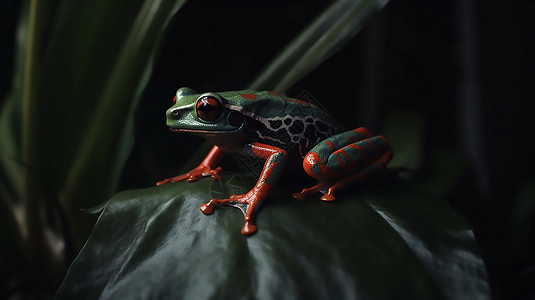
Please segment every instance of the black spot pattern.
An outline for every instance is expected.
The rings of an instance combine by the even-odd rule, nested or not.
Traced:
[[[304,125],[302,121],[300,120],[294,120],[293,124],[289,127],[289,131],[293,134],[298,134],[302,132],[303,132]]]
[[[307,118],[287,116],[268,119],[257,119],[247,118],[248,127],[253,140],[263,143],[281,148],[287,151],[293,147],[298,146],[300,155],[304,157],[309,150],[321,141],[337,133],[337,128],[318,118],[305,117]]]
[[[279,128],[282,124],[282,121],[280,120],[269,120],[269,121],[271,128],[275,129]]]

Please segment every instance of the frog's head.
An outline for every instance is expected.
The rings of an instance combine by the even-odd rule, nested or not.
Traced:
[[[227,109],[228,104],[226,99],[215,93],[206,93],[200,94],[190,88],[184,87],[177,90],[174,101],[174,105],[168,109],[166,114],[167,120],[167,125],[172,131],[187,132],[202,135],[214,135],[227,132],[227,133],[238,132],[242,130],[244,126],[244,118],[238,111]]]

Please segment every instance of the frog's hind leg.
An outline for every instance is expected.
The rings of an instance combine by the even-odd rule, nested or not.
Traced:
[[[349,184],[363,181],[379,171],[385,167],[387,163],[393,158],[393,153],[390,149],[378,158],[373,164],[368,165],[356,174],[351,176],[340,179],[328,189],[326,193],[321,197],[321,200],[326,201],[333,201],[335,198],[333,192]]]
[[[321,199],[325,201],[330,201],[334,200],[333,192],[349,183],[365,179],[385,166],[392,157],[392,151],[388,143],[384,137],[380,136],[374,136],[366,129],[361,127],[357,129],[336,135],[321,142],[312,149],[305,157],[303,161],[303,166],[308,175],[318,180],[318,184],[310,188],[304,189],[299,193],[293,195],[294,198],[301,199],[311,193],[325,190],[324,195]]]

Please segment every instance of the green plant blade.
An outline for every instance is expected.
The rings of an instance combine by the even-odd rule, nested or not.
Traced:
[[[33,168],[40,177],[57,190],[63,189],[62,199],[67,206],[88,207],[101,202],[112,194],[116,186],[121,168],[128,154],[133,138],[132,127],[134,111],[150,74],[158,43],[168,23],[185,1],[181,0],[152,1],[135,1],[125,7],[124,3],[98,0],[92,3],[64,1],[53,12],[56,21],[50,30],[43,30],[44,37],[36,39],[46,41],[42,46],[42,64],[28,72],[28,58],[22,57],[17,65],[15,88],[3,111],[2,144],[6,154],[3,158],[10,179],[20,177],[18,167],[10,165],[10,160],[17,159]],[[21,135],[21,116],[25,116],[25,124],[30,122],[36,126],[26,126],[24,133],[32,143],[21,144],[16,137]],[[22,53],[29,52],[27,42],[22,38],[18,47]],[[98,179],[100,189],[86,188],[86,184]],[[29,32],[24,25],[29,22],[23,18],[20,32],[22,37]],[[22,98],[26,99],[23,110],[18,103]],[[38,82],[29,82],[28,78],[36,78]],[[26,111],[39,113],[27,115]],[[34,157],[31,162],[25,157]],[[31,99],[23,95],[34,95]],[[21,159],[18,153],[25,153]]]
[[[78,206],[96,204],[94,199],[100,199],[115,189],[123,165],[133,141],[133,119],[134,111],[150,75],[157,45],[167,24],[185,1],[174,1],[146,1],[142,7],[125,42],[103,90],[93,119],[84,140],[81,144],[63,191],[65,202],[75,198]],[[89,195],[84,199],[75,194],[89,181],[96,178],[107,183],[107,186],[103,186],[100,194]],[[108,169],[109,172],[103,173],[101,169]]]
[[[347,191],[331,203],[320,202],[318,195],[305,200],[296,200],[288,196],[292,191],[279,188],[266,201],[257,217],[258,232],[248,238],[240,234],[243,217],[239,210],[218,208],[208,217],[199,212],[199,205],[213,197],[209,191],[214,189],[210,178],[194,183],[183,182],[145,189],[121,192],[110,200],[82,251],[72,265],[57,295],[58,299],[132,298],[175,299],[307,298],[410,299],[481,299],[489,296],[485,270],[472,233],[466,222],[438,197],[421,190],[409,181],[396,179]]]
[[[133,139],[133,126],[134,112],[152,69],[152,64],[166,26],[186,0],[154,0],[116,1],[96,0],[89,3],[68,0],[44,5],[39,1],[25,1],[19,27],[13,89],[3,108],[0,123],[0,165],[3,184],[14,201],[23,200],[25,212],[24,224],[28,229],[28,240],[35,245],[28,248],[41,253],[46,252],[43,225],[41,221],[44,193],[36,182],[42,182],[60,198],[81,244],[86,237],[93,220],[80,218],[79,210],[101,203],[115,192],[120,172],[129,154]]]
[[[283,92],[329,57],[339,49],[359,32],[370,15],[379,10],[386,4],[389,0],[340,0],[335,2],[304,30],[282,51],[276,57],[261,74],[249,84],[249,88],[258,90],[271,89]]]
[[[18,51],[15,53],[15,57],[13,83],[13,88],[10,94],[1,108],[0,117],[0,166],[3,177],[1,179],[12,196],[21,194],[21,185],[22,171],[17,160],[21,160],[22,112],[22,96],[24,89],[24,80],[26,76],[26,60],[28,49],[28,29],[30,14],[29,1],[22,1],[20,20],[16,35],[16,46]]]

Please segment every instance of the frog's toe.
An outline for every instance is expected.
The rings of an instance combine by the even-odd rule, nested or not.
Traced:
[[[215,180],[219,181],[220,179],[219,174],[222,170],[222,168],[220,167],[215,168],[217,169],[210,170],[210,175],[213,180]]]
[[[340,188],[344,185],[342,182],[335,182],[337,183],[333,184],[321,198],[322,201],[327,201],[327,202],[335,200],[335,198],[333,194],[335,190],[339,189]]]
[[[300,200],[304,199],[304,198],[306,195],[306,189],[304,189],[300,192],[291,194],[293,195],[291,196],[296,199]]]
[[[292,194],[292,197],[299,200],[304,199],[307,195],[321,191],[323,191],[330,185],[328,182],[324,181],[319,181],[317,185],[307,188],[305,188],[300,192]]]
[[[333,194],[331,193],[327,193],[323,195],[320,199],[323,201],[329,202],[335,200],[335,198]]]
[[[200,207],[201,212],[207,215],[212,213],[214,209],[214,200],[213,198],[210,202],[203,204]]]
[[[246,220],[248,221],[245,221],[244,225],[241,230],[241,233],[244,235],[249,235],[255,232],[256,232],[257,228],[250,220]]]
[[[170,181],[171,183],[170,179],[163,179],[165,180],[158,181],[156,184],[156,186],[158,186],[169,183]]]

